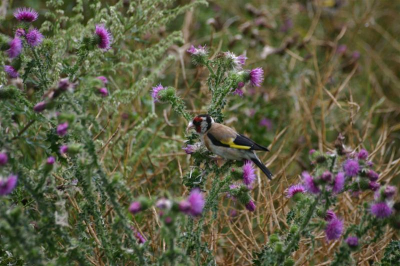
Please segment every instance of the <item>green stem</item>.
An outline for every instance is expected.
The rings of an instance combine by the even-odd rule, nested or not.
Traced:
[[[295,234],[286,248],[280,256],[278,261],[282,263],[291,252],[294,247],[299,240],[301,235],[303,232],[305,228],[309,223],[311,219],[322,194],[321,192],[321,194],[317,196],[314,200],[314,201],[310,206],[304,219],[299,229],[296,234]]]

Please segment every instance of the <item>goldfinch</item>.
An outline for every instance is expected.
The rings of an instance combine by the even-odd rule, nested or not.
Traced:
[[[209,151],[228,160],[250,160],[260,168],[269,179],[272,179],[272,174],[268,168],[262,163],[255,153],[256,150],[265,151],[269,151],[268,149],[256,143],[250,139],[238,133],[232,129],[224,125],[215,122],[213,118],[206,114],[195,116],[195,118],[188,124],[186,131],[188,132],[190,129],[194,128],[199,135],[202,143],[204,144]]]

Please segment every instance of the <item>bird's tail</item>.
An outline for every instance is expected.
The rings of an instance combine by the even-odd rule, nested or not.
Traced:
[[[257,165],[270,180],[272,180],[272,178],[273,174],[270,171],[260,160],[256,158],[252,158],[251,160]]]

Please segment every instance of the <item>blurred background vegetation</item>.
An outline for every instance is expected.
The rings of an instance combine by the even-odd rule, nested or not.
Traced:
[[[254,195],[258,208],[253,215],[242,209],[236,218],[230,218],[231,202],[225,200],[220,203],[222,211],[218,218],[208,225],[204,238],[220,265],[249,265],[273,231],[285,228],[285,215],[288,211],[288,202],[284,195],[284,190],[299,179],[300,172],[311,169],[307,151],[314,148],[323,151],[333,150],[336,137],[342,132],[350,148],[363,147],[370,151],[383,181],[399,184],[400,162],[400,50],[399,1],[374,0],[358,1],[332,0],[306,1],[275,0],[227,1],[209,1],[209,5],[196,5],[194,9],[186,10],[164,25],[152,29],[148,19],[138,20],[124,32],[113,31],[117,42],[99,74],[92,68],[88,74],[105,76],[111,80],[109,87],[113,97],[102,105],[94,105],[92,111],[101,127],[101,132],[93,132],[101,148],[99,155],[109,177],[117,173],[125,180],[130,196],[119,195],[121,203],[129,205],[129,198],[141,195],[154,196],[172,195],[178,197],[187,193],[184,176],[190,171],[191,159],[181,148],[184,144],[186,121],[181,118],[166,104],[154,104],[149,92],[151,88],[159,83],[176,87],[192,115],[204,113],[210,96],[206,87],[206,69],[193,65],[186,51],[191,44],[208,46],[211,56],[217,56],[219,52],[229,51],[247,55],[247,68],[263,67],[266,79],[260,88],[246,88],[243,98],[233,94],[225,111],[225,123],[269,148],[271,152],[260,157],[276,176],[271,183],[261,175]],[[0,32],[12,36],[14,28],[11,12],[17,7],[28,6],[40,11],[39,25],[46,19],[44,15],[49,8],[44,1],[3,1],[0,7]],[[133,223],[151,242],[151,248],[156,256],[163,244],[159,234],[159,225],[156,213],[149,212],[133,219]],[[357,256],[361,265],[378,260],[390,238],[399,238],[390,230],[383,241],[362,250]],[[352,217],[352,207],[357,205],[358,199],[347,197],[341,204],[341,214],[348,223],[356,223],[359,217]],[[335,242],[314,249],[314,263],[324,262],[334,248]],[[79,19],[84,25],[97,15],[88,7],[91,1],[81,1],[83,10]],[[306,263],[309,248],[305,239],[296,254],[299,265]],[[67,0],[58,8],[64,10],[64,16],[73,16],[78,1]],[[179,0],[165,5],[174,9],[192,2]],[[114,5],[118,1],[98,1],[105,7]],[[154,50],[143,50],[157,43],[162,44]],[[74,19],[66,22],[65,29],[74,24]],[[157,11],[162,12],[164,5],[159,3]],[[128,7],[130,1],[126,1],[122,8]],[[146,126],[139,126],[146,118]],[[50,28],[44,35],[53,33]]]

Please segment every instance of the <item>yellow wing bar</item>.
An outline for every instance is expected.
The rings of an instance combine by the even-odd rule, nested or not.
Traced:
[[[248,146],[238,145],[233,142],[234,140],[233,138],[229,138],[229,139],[219,141],[222,143],[226,145],[229,145],[229,147],[237,149],[249,150],[252,147]]]

